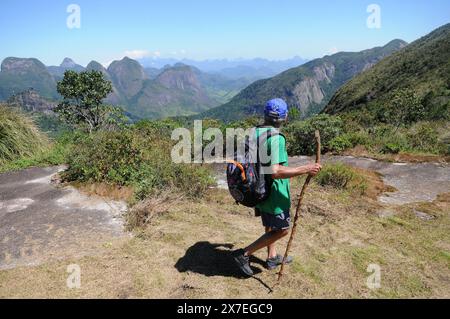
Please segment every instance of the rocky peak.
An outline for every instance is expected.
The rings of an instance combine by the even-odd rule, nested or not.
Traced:
[[[167,88],[174,88],[178,89],[185,90],[189,89],[197,91],[201,89],[201,85],[200,82],[192,68],[182,64],[175,67],[166,69],[160,74],[158,76],[155,80]]]
[[[13,107],[16,107],[28,112],[36,112],[51,113],[55,106],[56,108],[56,103],[47,100],[40,96],[38,92],[33,89],[29,89],[22,92],[12,96],[7,100],[7,104]]]
[[[127,57],[125,57],[119,61],[115,61],[111,63],[107,70],[111,77],[113,82],[117,89],[129,99],[138,93],[142,89],[144,81],[148,78],[143,67],[138,62]]]
[[[18,58],[10,57],[3,60],[1,67],[1,71],[4,72],[19,74],[25,74],[31,70],[36,69],[42,71],[46,71],[46,67],[39,60],[31,58]]]
[[[66,68],[72,68],[76,66],[77,64],[71,59],[66,57],[60,65],[61,67]]]

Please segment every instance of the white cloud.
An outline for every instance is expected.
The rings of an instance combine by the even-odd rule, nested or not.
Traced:
[[[339,52],[339,51],[337,47],[331,47],[333,48],[329,49],[328,53],[331,54],[335,54]]]
[[[108,68],[109,66],[114,60],[109,60],[111,61],[100,63],[102,64],[104,68]]]
[[[146,50],[133,50],[129,51],[125,51],[124,55],[132,59],[139,59],[152,56],[152,54],[150,51]]]

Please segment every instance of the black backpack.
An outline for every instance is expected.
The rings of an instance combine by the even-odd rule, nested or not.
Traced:
[[[260,148],[269,138],[280,135],[284,137],[277,129],[270,129],[260,135],[256,140],[256,152],[254,148],[255,144],[250,142],[248,135],[245,140],[245,150],[244,154],[239,154],[235,152],[233,161],[228,161],[227,170],[227,180],[228,186],[231,196],[235,199],[236,203],[249,207],[254,207],[258,204],[266,200],[269,196],[273,181],[271,175],[262,174],[261,169],[263,165],[260,160]],[[256,161],[254,158],[254,154],[256,154]]]

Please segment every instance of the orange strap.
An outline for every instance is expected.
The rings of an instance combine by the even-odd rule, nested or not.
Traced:
[[[239,163],[233,160],[227,160],[226,162],[233,164],[241,170],[241,176],[243,181],[245,182],[246,180],[245,170],[244,170],[243,166]]]

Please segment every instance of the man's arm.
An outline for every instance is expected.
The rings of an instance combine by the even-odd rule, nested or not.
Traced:
[[[285,179],[295,177],[301,175],[308,174],[314,176],[318,174],[322,167],[320,164],[317,164],[313,163],[315,164],[310,164],[302,166],[296,167],[289,167],[278,164],[272,166],[272,178],[275,179]]]

